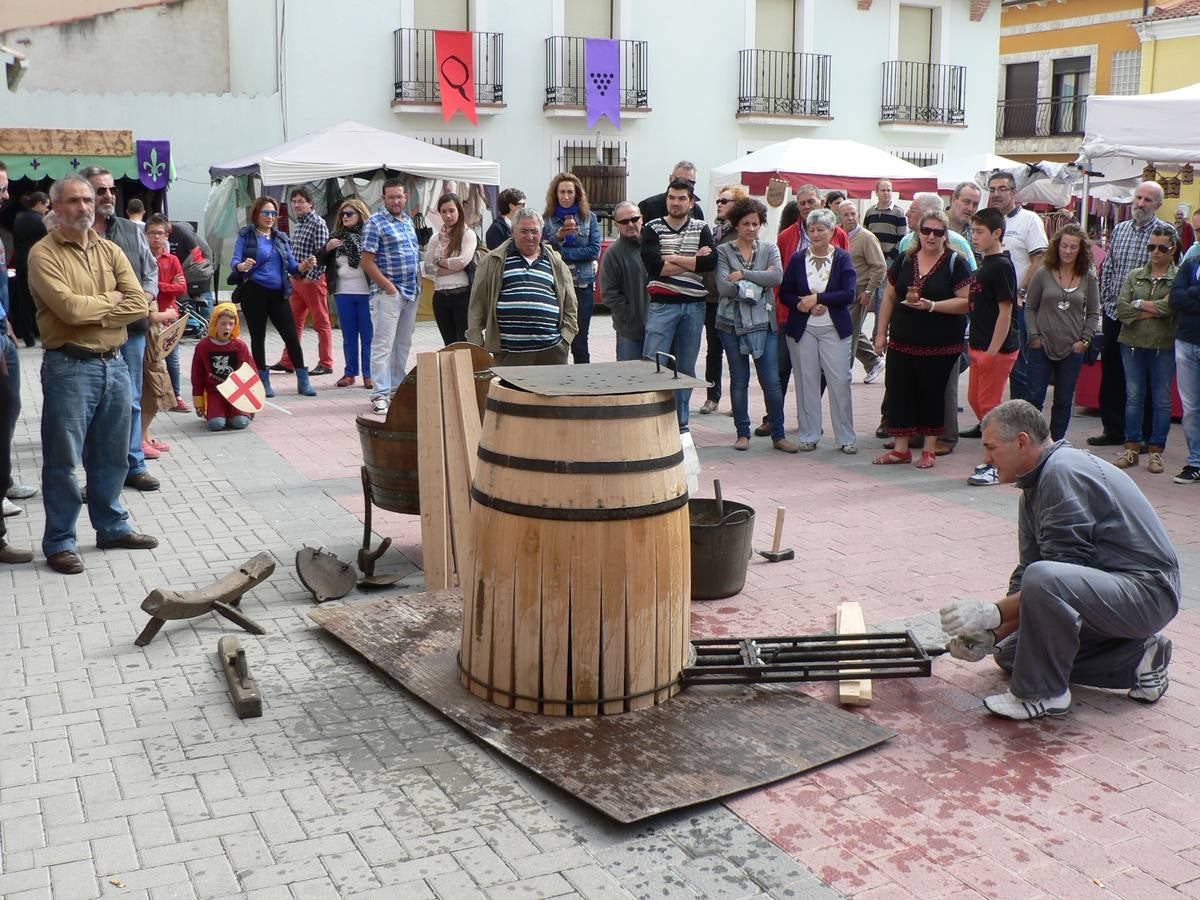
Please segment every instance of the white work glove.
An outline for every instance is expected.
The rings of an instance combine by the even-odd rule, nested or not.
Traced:
[[[971,662],[977,662],[993,654],[995,647],[995,639],[993,633],[989,631],[955,636],[947,644],[947,652],[955,658]]]
[[[1000,626],[1002,620],[1000,610],[996,604],[976,601],[960,601],[939,610],[942,630],[950,636],[968,635],[974,633],[994,630]]]

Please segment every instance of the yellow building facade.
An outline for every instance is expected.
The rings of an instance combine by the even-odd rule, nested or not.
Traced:
[[[1096,94],[1134,94],[1142,92],[1144,49],[1134,24],[1147,13],[1142,0],[1007,0],[1002,4],[998,103],[996,127],[996,153],[1023,161],[1053,160],[1074,161],[1084,134],[1087,98]]]

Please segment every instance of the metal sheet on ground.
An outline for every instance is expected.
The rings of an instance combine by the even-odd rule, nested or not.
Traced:
[[[665,359],[660,365],[644,360],[604,363],[591,363],[584,367],[572,365],[542,366],[494,366],[491,371],[504,381],[517,388],[545,396],[572,396],[639,393],[652,391],[706,388],[709,384],[702,379],[681,373],[676,376]]]
[[[730,686],[691,688],[660,706],[615,716],[580,718],[543,716],[503,709],[473,695],[459,683],[456,660],[461,626],[461,591],[457,589],[389,597],[356,604],[318,609],[308,613],[318,624],[473,735],[618,822],[628,823],[777,781],[877,745],[894,736],[896,732],[787,688]]]

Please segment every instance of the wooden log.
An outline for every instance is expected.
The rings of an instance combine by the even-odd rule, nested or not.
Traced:
[[[443,410],[439,358],[437,353],[423,353],[417,355],[418,393],[421,399],[418,410],[418,463],[423,563],[427,590],[446,589],[452,587],[450,535],[446,483],[446,463],[443,433]]]
[[[850,601],[841,603],[837,607],[836,628],[837,634],[865,634],[866,628],[861,603]],[[847,679],[839,682],[839,702],[846,705],[869,705],[872,700],[872,683],[870,679]],[[844,670],[841,674],[853,674],[853,670]]]

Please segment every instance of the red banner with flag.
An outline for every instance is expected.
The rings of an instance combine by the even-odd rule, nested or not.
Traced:
[[[457,111],[461,110],[473,124],[478,125],[475,96],[473,38],[473,32],[437,30],[435,34],[436,57],[443,115],[445,121],[449,121]]]

